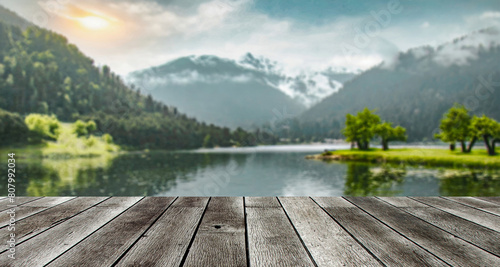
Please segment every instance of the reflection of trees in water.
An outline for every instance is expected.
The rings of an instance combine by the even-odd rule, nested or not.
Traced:
[[[160,192],[164,192],[175,186],[178,180],[188,180],[193,173],[206,168],[226,165],[232,160],[239,166],[245,164],[247,155],[209,154],[152,152],[140,154],[124,154],[111,159],[94,158],[90,159],[48,160],[41,160],[24,164],[18,164],[17,170],[21,178],[17,180],[16,187],[18,195],[33,196],[60,196],[64,195],[89,196],[99,196],[110,195],[119,196],[142,195],[154,195]],[[0,188],[5,190],[3,183]]]
[[[96,171],[104,172],[108,167],[114,156],[108,156],[85,158],[76,158],[68,160],[60,159],[46,159],[38,158],[26,160],[19,160],[16,168],[17,174],[16,187],[17,195],[24,196],[48,196],[77,195],[76,190],[84,185],[95,182],[97,175],[95,175]],[[82,171],[92,175],[81,176]]]
[[[500,171],[496,170],[458,170],[444,170],[439,173],[440,185],[440,194],[444,196],[500,196]]]
[[[369,164],[353,162],[354,163],[348,163],[347,175],[345,183],[344,195],[353,196],[371,196],[375,195],[380,196],[391,196],[395,195],[399,192],[392,189],[394,185],[401,184],[406,173],[405,169],[398,168],[394,168],[388,165],[382,165],[376,168],[371,168]]]
[[[239,155],[234,157],[226,154],[208,154],[186,153],[152,153],[137,155],[128,155],[120,157],[114,160],[109,170],[107,179],[102,181],[106,183],[96,189],[100,189],[105,188],[105,192],[96,192],[96,194],[117,195],[146,195],[150,196],[161,192],[165,192],[176,186],[179,180],[188,181],[192,176],[192,174],[209,167],[222,166],[227,165],[230,160],[234,160],[239,164],[244,164],[245,156]]]

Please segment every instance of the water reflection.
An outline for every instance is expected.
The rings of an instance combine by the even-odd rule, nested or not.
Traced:
[[[17,163],[16,193],[20,196],[132,196],[136,195],[159,196],[171,195],[190,196],[332,196],[403,196],[407,195],[418,196],[500,196],[500,170],[460,170],[438,169],[358,163],[326,163],[319,161],[305,160],[304,156],[311,152],[285,152],[273,153],[269,151],[258,153],[204,153],[182,152],[159,152],[126,154],[100,158],[60,159],[30,159],[18,158]],[[6,184],[0,183],[0,192],[7,192]],[[6,166],[1,164],[0,172],[6,173]]]
[[[406,170],[404,169],[390,167],[389,165],[383,165],[379,167],[371,167],[370,165],[363,163],[347,163],[348,165],[346,180],[345,185],[344,195],[355,196],[370,196],[374,195],[383,196],[392,196],[401,194],[397,187],[402,183],[406,174]]]
[[[500,172],[491,170],[476,171],[468,170],[441,170],[439,175],[440,181],[440,194],[447,196],[500,196]]]

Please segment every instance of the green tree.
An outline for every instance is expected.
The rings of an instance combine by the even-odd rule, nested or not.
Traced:
[[[29,130],[29,138],[30,142],[35,143],[40,143],[44,140],[57,140],[60,132],[61,124],[53,114],[52,116],[37,114],[30,114],[25,118],[25,122]]]
[[[356,116],[349,114],[346,115],[346,127],[341,131],[345,136],[347,141],[356,143],[358,149],[363,150],[368,150],[370,140],[374,137],[375,133],[375,128],[381,121],[379,116],[373,113],[366,107],[362,112],[358,112]]]
[[[95,122],[91,120],[87,122],[85,126],[88,134],[90,135],[91,134],[97,130],[97,126]]]
[[[455,104],[452,108],[449,109],[447,113],[445,113],[441,121],[440,127],[440,133],[436,134],[435,137],[440,139],[444,142],[450,143],[450,150],[454,151],[456,142],[460,142],[462,152],[466,153],[470,152],[475,142],[474,138],[471,134],[470,128],[471,118],[469,114],[467,109],[462,105]],[[466,147],[466,142],[468,138],[473,138],[469,143],[469,147]]]
[[[79,137],[84,136],[88,136],[97,129],[96,123],[95,122],[91,120],[87,122],[85,122],[81,120],[77,120],[73,125],[73,133],[74,133]]]
[[[107,144],[113,144],[113,137],[109,134],[105,133],[107,134],[103,134],[102,137],[103,141]]]
[[[208,148],[212,148],[213,146],[213,142],[212,142],[210,134],[207,134],[204,139],[203,142],[203,147]]]
[[[484,142],[487,149],[489,155],[495,155],[495,147],[497,142],[500,142],[500,123],[491,118],[487,117],[484,115],[481,117],[474,116],[472,119],[470,129],[473,135],[477,138],[482,138]]]
[[[389,149],[388,144],[390,141],[406,141],[407,138],[406,133],[406,129],[400,126],[395,127],[392,127],[391,123],[387,122],[385,122],[375,126],[374,130],[375,134],[381,138],[381,143],[383,150],[387,150]]]
[[[15,113],[11,113],[0,109],[0,146],[26,143],[28,139],[29,130],[21,116]]]
[[[85,136],[88,134],[86,127],[86,123],[81,120],[77,120],[73,125],[73,133],[75,133],[78,137]]]

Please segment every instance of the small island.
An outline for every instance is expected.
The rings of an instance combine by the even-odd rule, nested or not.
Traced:
[[[380,117],[366,108],[355,116],[350,114],[346,115],[346,126],[343,131],[347,141],[352,143],[351,150],[326,151],[322,154],[307,156],[306,159],[315,159],[327,161],[354,161],[403,164],[442,167],[492,168],[500,168],[500,157],[497,156],[499,151],[496,147],[496,143],[500,142],[500,123],[491,118],[485,116],[479,117],[475,116],[471,117],[468,110],[464,106],[455,104],[443,117],[440,127],[440,132],[434,136],[449,145],[449,149],[437,148],[402,148],[389,150],[389,141],[405,141],[407,138],[405,134],[406,130],[400,126],[393,128],[389,122],[381,122]],[[381,149],[369,148],[370,141],[377,136],[381,141]],[[478,140],[483,140],[486,149],[471,150]],[[456,150],[456,142],[460,143],[461,151]]]
[[[475,150],[470,153],[465,153],[437,148],[403,148],[399,149],[384,150],[380,149],[372,149],[364,151],[355,149],[349,150],[328,151],[318,155],[307,156],[306,159],[315,159],[327,161],[356,161],[382,163],[393,163],[398,164],[402,163],[412,165],[418,165],[438,167],[457,167],[480,168],[484,167],[491,168],[500,168],[500,157],[497,156],[493,157],[489,156],[486,150]]]

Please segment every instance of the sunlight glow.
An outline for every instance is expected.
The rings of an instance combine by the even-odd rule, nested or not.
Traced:
[[[101,17],[93,16],[89,16],[82,18],[78,19],[81,25],[89,29],[96,30],[100,30],[105,28],[109,26],[110,22],[107,20]]]

